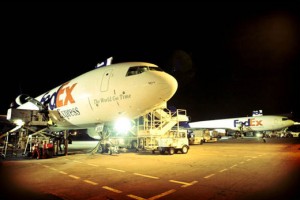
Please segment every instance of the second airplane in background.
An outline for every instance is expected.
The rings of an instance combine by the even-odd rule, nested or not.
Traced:
[[[258,114],[255,110],[252,117],[243,117],[211,120],[192,122],[189,123],[189,127],[192,129],[224,129],[227,131],[234,131],[242,133],[251,132],[256,132],[277,131],[281,131],[286,128],[297,123],[285,116],[269,115],[263,115],[261,110]]]

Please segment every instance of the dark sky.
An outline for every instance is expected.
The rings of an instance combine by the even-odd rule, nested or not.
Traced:
[[[299,75],[300,59],[300,3],[280,3],[267,2],[243,3],[216,3],[109,3],[1,3],[1,46],[1,94],[0,114],[6,114],[10,104],[18,94],[25,93],[35,97],[93,68],[98,63],[113,55],[113,63],[128,61],[144,61],[154,63],[175,76],[179,82],[179,89],[168,104],[185,110],[193,121],[251,115],[253,110],[262,109],[265,114],[279,114],[292,112],[299,117],[300,89]]]

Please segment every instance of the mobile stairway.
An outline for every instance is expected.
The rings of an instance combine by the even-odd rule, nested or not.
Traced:
[[[188,121],[188,117],[186,114],[186,110],[182,109],[176,109],[176,111],[172,111],[166,108],[161,108],[152,111],[143,117],[143,124],[137,132],[138,148],[141,150],[152,151],[154,154],[157,150],[163,155],[166,151],[171,155],[180,152],[184,154],[188,152],[189,148],[189,144],[187,136],[187,131],[180,126],[180,122],[184,122]]]

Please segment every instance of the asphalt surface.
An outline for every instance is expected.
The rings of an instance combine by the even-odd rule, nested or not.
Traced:
[[[255,200],[268,199],[287,199],[292,200],[300,199],[299,185],[300,181],[300,140],[293,138],[268,138],[265,144],[261,138],[234,139],[220,140],[215,143],[206,143],[202,145],[192,145],[187,154],[162,155],[144,151],[135,152],[131,151],[111,155],[107,154],[90,154],[91,150],[95,147],[96,142],[75,142],[69,146],[69,154],[65,156],[58,156],[46,159],[34,159],[22,156],[9,156],[1,160],[1,186],[0,199],[119,199],[208,199],[230,199]]]

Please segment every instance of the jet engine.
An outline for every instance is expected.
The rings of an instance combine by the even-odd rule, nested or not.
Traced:
[[[39,110],[42,111],[47,110],[47,107],[43,104],[37,100],[33,98],[26,94],[22,94],[18,96],[13,103],[12,102],[10,108],[15,108],[28,102],[32,103],[33,104],[38,107]]]

